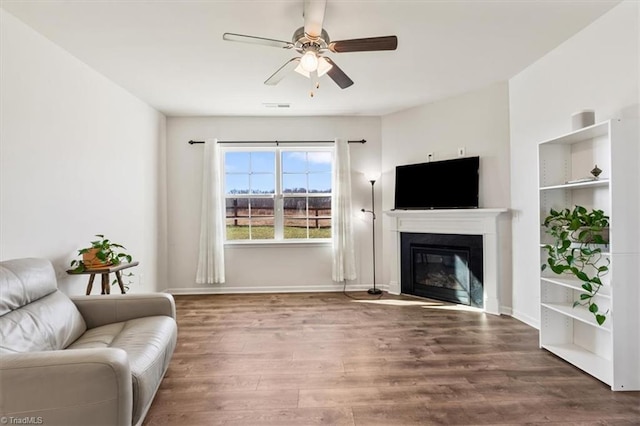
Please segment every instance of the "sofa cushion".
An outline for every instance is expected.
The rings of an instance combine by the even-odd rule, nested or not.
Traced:
[[[0,333],[0,353],[8,353],[53,350],[63,349],[83,334],[86,329],[85,321],[72,301],[57,289],[55,272],[50,262],[42,259],[20,259],[0,262]]]
[[[0,263],[0,316],[4,315],[56,291],[57,287],[55,272],[51,263],[45,259],[30,258],[32,259],[17,259],[4,261]]]
[[[161,316],[154,316],[134,319],[122,322],[110,324],[87,330],[78,340],[70,345],[67,349],[107,348],[118,348],[126,351],[129,359],[132,377],[133,393],[133,424],[136,424],[140,417],[144,412],[154,395],[168,366],[170,359],[175,347],[177,336],[177,329],[175,321],[171,317]]]

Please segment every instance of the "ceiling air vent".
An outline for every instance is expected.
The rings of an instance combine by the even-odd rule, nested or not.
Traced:
[[[263,103],[263,105],[267,108],[290,108],[290,104],[288,103]]]

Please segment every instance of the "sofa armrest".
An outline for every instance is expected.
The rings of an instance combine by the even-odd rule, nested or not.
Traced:
[[[17,421],[29,417],[34,424],[59,425],[131,425],[132,417],[132,381],[127,353],[120,349],[102,348],[7,354],[0,355],[0,414],[8,423],[13,424],[12,418]]]
[[[176,318],[175,304],[173,296],[167,293],[150,293],[148,294],[103,295],[75,296],[71,298],[84,318],[89,329],[102,325],[144,317],[162,315]]]

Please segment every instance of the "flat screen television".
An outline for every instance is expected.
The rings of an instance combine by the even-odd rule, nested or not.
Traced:
[[[479,156],[415,164],[401,165],[396,167],[395,194],[395,201],[394,206],[396,210],[427,209],[479,208]]]

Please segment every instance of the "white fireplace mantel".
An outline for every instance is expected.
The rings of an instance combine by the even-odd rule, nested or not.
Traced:
[[[500,243],[498,231],[498,216],[509,211],[505,208],[483,208],[481,209],[454,209],[432,210],[390,210],[383,213],[391,218],[390,230],[393,235],[391,259],[395,258],[391,271],[391,281],[389,285],[389,292],[393,294],[400,294],[401,289],[400,262],[400,249],[401,233],[431,233],[473,235],[483,235],[483,303],[485,312],[500,315]]]

